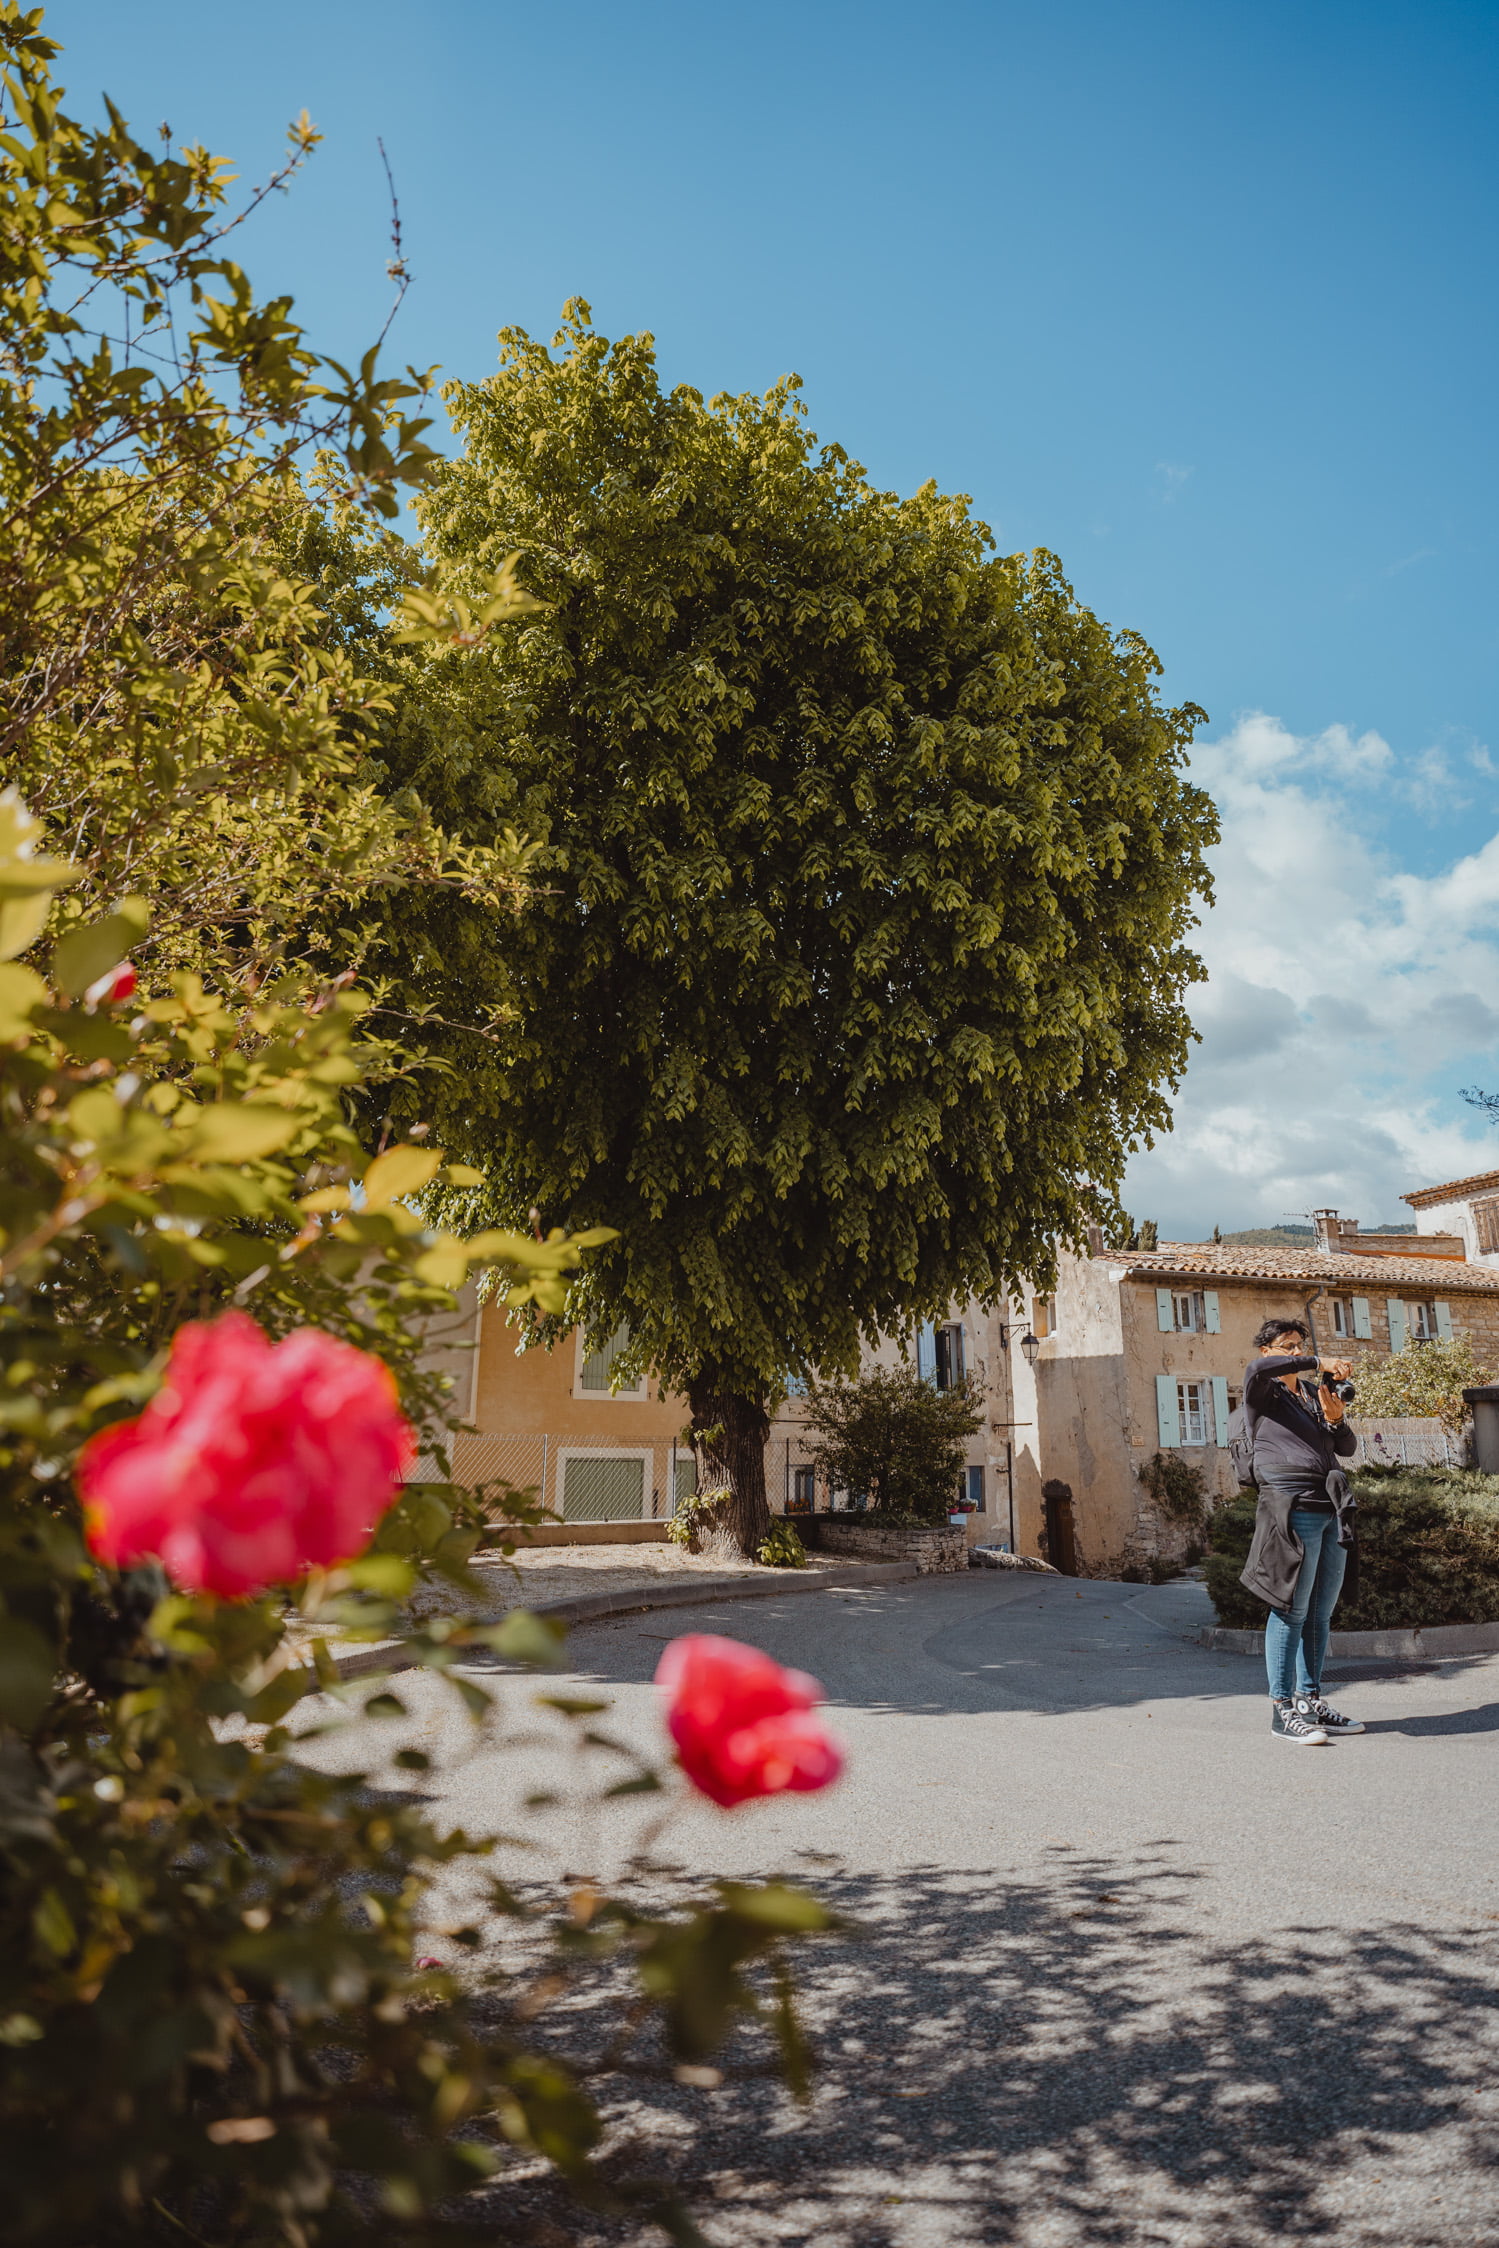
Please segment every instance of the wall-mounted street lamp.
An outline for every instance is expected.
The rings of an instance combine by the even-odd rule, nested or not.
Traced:
[[[1028,1330],[1021,1340],[1020,1347],[1028,1365],[1033,1368],[1036,1362],[1041,1346],[1040,1341],[1032,1331]]]

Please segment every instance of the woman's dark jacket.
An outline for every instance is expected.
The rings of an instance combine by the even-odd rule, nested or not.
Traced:
[[[1354,1501],[1339,1461],[1356,1451],[1357,1438],[1345,1423],[1329,1424],[1322,1415],[1314,1383],[1302,1383],[1294,1396],[1277,1377],[1285,1373],[1316,1374],[1315,1356],[1256,1359],[1246,1370],[1243,1395],[1246,1425],[1253,1441],[1255,1477],[1259,1495],[1254,1535],[1240,1583],[1270,1607],[1280,1609],[1291,1604],[1305,1550],[1290,1526],[1289,1515],[1296,1506],[1332,1506],[1340,1544],[1353,1549],[1344,1590],[1351,1592],[1357,1579],[1353,1522]]]

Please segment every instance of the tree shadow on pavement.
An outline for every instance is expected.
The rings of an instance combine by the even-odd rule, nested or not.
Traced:
[[[682,2088],[659,2051],[636,2049],[626,2070],[596,2078],[622,2173],[669,2176],[721,2248],[999,2248],[1280,2248],[1288,2239],[1354,2248],[1472,2248],[1499,2236],[1495,2169],[1495,1928],[1488,1934],[1407,1926],[1349,1929],[1332,1898],[1309,1899],[1305,1923],[1257,1941],[1215,1941],[1211,1876],[1178,1866],[1179,1849],[1164,1839],[1127,1864],[1058,1848],[1052,1876],[994,1891],[939,1866],[882,1878],[805,1868],[810,1885],[858,1926],[801,1953],[796,1976],[821,2070],[810,2107],[799,2110],[776,2080],[758,2030],[739,2037],[721,2090]],[[531,2238],[607,2244],[660,2236],[579,2213],[537,2175],[470,2199],[536,2226]],[[607,2031],[602,1991],[566,2000],[556,2024],[573,2047]]]

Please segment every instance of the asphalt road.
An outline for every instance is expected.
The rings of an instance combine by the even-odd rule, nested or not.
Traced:
[[[1334,1698],[1369,1730],[1318,1750],[1273,1741],[1260,1665],[1193,1645],[1201,1590],[975,1574],[908,1585],[646,1615],[577,1629],[559,1691],[608,1695],[610,1732],[659,1760],[663,1749],[650,1675],[667,1638],[697,1628],[744,1638],[823,1680],[850,1765],[836,1790],[722,1812],[685,1804],[652,1846],[659,1871],[631,1873],[643,1799],[588,1808],[599,1773],[584,1784],[552,1735],[503,1750],[484,1740],[432,1679],[398,1681],[411,1716],[379,1730],[382,1747],[416,1742],[433,1754],[436,1805],[468,1829],[542,1834],[554,1869],[680,1896],[707,1877],[788,1875],[818,1890],[859,1926],[804,1950],[797,1972],[821,2067],[812,2107],[800,2111],[774,2080],[758,2030],[740,2038],[721,2089],[681,2088],[653,2054],[598,2084],[620,2168],[672,2175],[722,2248],[990,2248],[1259,2248],[1292,2240],[1355,2248],[1491,2248],[1499,2239],[1499,1757],[1499,1656],[1427,1665],[1336,1665]],[[494,2207],[525,2214],[537,2242],[615,2243],[660,2236],[574,2213],[523,2163]],[[375,1736],[365,1723],[319,1753],[373,1770]],[[499,1680],[508,1727],[532,1724],[530,1682]],[[564,1800],[528,1813],[520,1798],[541,1785]],[[585,2001],[568,2001],[574,2036],[590,2030]]]

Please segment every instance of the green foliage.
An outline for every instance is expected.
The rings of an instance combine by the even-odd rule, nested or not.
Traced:
[[[810,1457],[830,1484],[866,1499],[870,1508],[895,1519],[945,1524],[965,1459],[967,1438],[983,1426],[982,1393],[970,1379],[941,1391],[905,1365],[892,1369],[876,1365],[858,1379],[811,1387],[807,1399],[808,1423],[818,1436]]]
[[[434,476],[420,505],[437,584],[476,596],[515,550],[544,609],[464,661],[436,644],[418,655],[383,756],[393,775],[415,774],[444,827],[481,844],[512,822],[545,844],[545,889],[524,915],[501,917],[449,894],[391,901],[391,960],[432,955],[459,1005],[518,1009],[501,1043],[451,1036],[452,1099],[437,1112],[447,1144],[494,1171],[496,1200],[479,1214],[517,1224],[533,1203],[560,1223],[616,1225],[621,1240],[579,1289],[578,1310],[598,1335],[626,1320],[644,1359],[716,1426],[722,1397],[759,1405],[786,1373],[855,1365],[861,1340],[1053,1266],[1056,1240],[1079,1236],[1138,1138],[1167,1124],[1166,1086],[1183,1067],[1191,1033],[1182,995],[1202,970],[1185,943],[1215,815],[1179,771],[1197,712],[1158,706],[1151,651],[1079,606],[1052,556],[995,559],[966,502],[927,486],[905,501],[871,486],[838,446],[817,446],[788,379],[760,398],[661,388],[648,336],[607,343],[574,304],[554,350],[506,329],[498,374],[446,393],[466,450]]]
[[[1163,1512],[1173,1519],[1190,1525],[1202,1521],[1207,1501],[1207,1484],[1202,1470],[1173,1453],[1158,1451],[1138,1471],[1139,1479]]]
[[[534,2005],[498,1977],[476,2008],[453,1973],[415,1968],[436,1868],[494,1846],[436,1832],[406,1797],[354,1774],[320,1775],[298,1756],[307,1695],[336,1684],[328,1637],[399,1638],[482,1718],[491,1697],[454,1668],[475,1653],[526,1661],[556,1654],[536,1619],[401,1621],[422,1568],[455,1578],[489,1532],[484,1498],[443,1480],[456,1410],[446,1382],[422,1363],[421,1332],[472,1268],[492,1268],[507,1301],[557,1319],[586,1237],[499,1228],[466,1242],[411,1207],[423,1189],[466,1190],[478,1177],[415,1134],[371,1152],[350,1121],[408,1069],[349,973],[364,939],[346,911],[401,883],[447,884],[490,913],[511,910],[526,876],[524,846],[450,846],[415,798],[391,799],[365,760],[380,699],[360,668],[370,637],[357,601],[318,607],[285,553],[398,590],[410,567],[360,511],[389,515],[432,458],[403,408],[423,387],[350,374],[310,354],[283,298],[260,304],[220,247],[230,225],[217,159],[143,150],[115,114],[95,133],[62,112],[38,18],[0,0],[6,86],[0,173],[0,742],[75,858],[55,858],[17,790],[0,797],[0,2151],[7,2238],[61,2248],[187,2238],[283,2245],[450,2237],[436,2213],[518,2146],[559,2164],[605,2213],[654,2218],[684,2242],[692,2227],[657,2187],[629,2196],[589,2167],[600,2126],[560,2036],[531,2017],[611,1956],[637,1963],[641,1999],[684,2060],[760,1996],[745,1970],[759,1962],[780,1991],[772,2022],[797,2082],[806,2061],[784,1986],[784,1945],[826,1917],[782,1888],[736,1891],[672,1921],[576,1895]],[[409,1486],[364,1557],[281,1595],[226,1604],[174,1594],[155,1564],[115,1575],[89,1558],[71,1475],[84,1440],[151,1397],[177,1324],[239,1302],[273,1335],[322,1326],[387,1362],[434,1474]],[[501,573],[466,617],[405,610],[408,637],[477,640],[527,606]],[[119,1008],[89,991],[128,951],[144,961],[144,997]],[[318,514],[290,477],[294,453],[327,447]],[[659,1785],[634,1757],[594,1744],[625,1766],[614,1793]],[[491,1920],[522,1909],[497,1880],[482,1899]],[[398,1716],[399,1697],[378,1686],[364,1713]],[[478,1929],[439,1938],[449,1957],[477,1947]]]
[[[1117,1250],[1153,1252],[1158,1246],[1158,1227],[1156,1221],[1137,1222],[1126,1212],[1121,1211],[1109,1245]]]
[[[1463,1401],[1463,1390],[1491,1383],[1495,1371],[1482,1365],[1475,1355],[1470,1335],[1460,1333],[1450,1341],[1411,1342],[1400,1352],[1381,1358],[1361,1357],[1356,1368],[1357,1400],[1353,1410],[1361,1422],[1386,1417],[1437,1417],[1449,1431],[1459,1431],[1471,1417],[1471,1410]]]
[[[758,1548],[757,1559],[766,1566],[800,1568],[806,1565],[806,1552],[796,1527],[782,1516],[773,1520],[769,1535]]]
[[[1358,1500],[1359,1590],[1339,1604],[1333,1628],[1352,1631],[1492,1621],[1499,1618],[1499,1479],[1458,1471],[1368,1468],[1352,1479]],[[1264,1627],[1265,1607],[1236,1582],[1248,1554],[1255,1516],[1254,1501],[1240,1500],[1212,1515],[1207,1585],[1223,1624],[1252,1630]]]
[[[704,1541],[723,1528],[730,1497],[727,1487],[716,1486],[699,1490],[679,1501],[666,1527],[666,1536],[672,1542],[691,1552],[699,1552]]]
[[[330,576],[364,573],[379,604],[397,603],[417,566],[384,523],[434,462],[419,414],[427,378],[380,379],[371,352],[355,374],[312,353],[285,297],[260,302],[225,246],[244,214],[229,207],[225,164],[201,149],[144,148],[112,108],[97,130],[60,109],[49,66],[57,50],[11,0],[0,0],[7,129],[0,150],[0,734],[7,775],[69,849],[81,877],[70,910],[94,912],[129,891],[153,907],[141,968],[156,989],[181,969],[250,989],[306,953],[346,971],[360,953],[359,908],[394,886],[453,884],[490,911],[505,911],[525,883],[530,854],[513,834],[478,852],[443,837],[415,794],[384,790],[371,755],[387,700],[370,648],[320,605],[294,561],[338,561]],[[319,139],[304,119],[292,128],[287,164],[261,195],[286,184]],[[308,504],[293,466],[319,447],[318,507]]]

